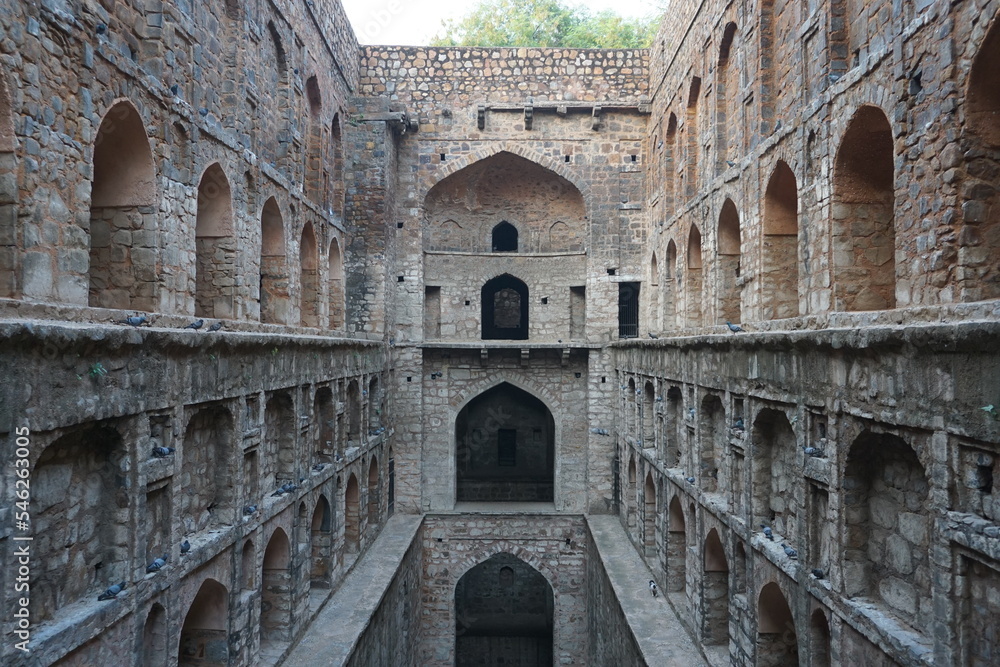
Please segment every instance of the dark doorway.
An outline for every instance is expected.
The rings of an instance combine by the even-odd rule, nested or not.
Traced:
[[[482,336],[483,340],[524,340],[528,338],[528,288],[524,282],[508,274],[504,274],[487,282],[482,289],[482,319],[483,325]]]
[[[554,497],[554,419],[544,403],[530,394],[506,382],[485,392],[471,401],[459,414],[456,420],[456,437],[457,501],[552,502]]]
[[[508,222],[504,221],[494,227],[492,231],[492,252],[517,252],[518,248],[518,230]]]
[[[640,283],[630,282],[626,283],[619,283],[619,338],[633,338],[638,336],[639,293]]]
[[[495,666],[548,667],[552,666],[553,622],[554,601],[552,589],[545,577],[527,563],[508,553],[498,553],[469,570],[457,583],[455,591],[456,640],[455,667],[478,666]]]

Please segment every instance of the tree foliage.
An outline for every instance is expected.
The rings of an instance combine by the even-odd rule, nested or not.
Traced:
[[[650,45],[658,27],[658,18],[636,19],[625,19],[609,11],[593,12],[584,7],[571,7],[556,0],[482,0],[464,18],[442,22],[444,31],[432,40],[431,46],[534,46],[580,48],[642,48]]]

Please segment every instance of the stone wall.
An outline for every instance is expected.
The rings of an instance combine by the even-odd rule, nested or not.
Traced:
[[[543,576],[553,590],[553,664],[586,662],[586,636],[588,631],[586,609],[586,530],[582,516],[506,514],[458,515],[429,514],[425,519],[423,530],[423,602],[421,613],[419,665],[454,665],[456,622],[469,624],[469,619],[455,619],[456,584],[469,570],[496,554],[510,554]]]
[[[644,665],[645,661],[604,566],[601,556],[588,530],[586,549],[587,624],[589,629],[587,650],[590,664],[601,665]]]
[[[770,659],[759,641],[764,634],[774,656],[793,650],[803,655],[854,657],[913,665],[956,660],[963,650],[980,654],[989,642],[971,623],[970,611],[996,582],[996,528],[974,501],[990,495],[991,456],[976,455],[1000,440],[996,422],[979,404],[996,391],[994,354],[980,343],[996,329],[992,323],[969,321],[956,324],[694,337],[616,345],[621,394],[618,424],[623,461],[634,460],[634,472],[621,471],[621,517],[633,541],[676,604],[704,634],[707,647],[717,643],[719,604],[727,602],[730,620],[725,635],[735,664],[757,664]],[[705,420],[688,419],[678,435],[659,420],[654,442],[635,445],[644,407],[629,388],[649,381],[661,397],[677,388],[682,414],[700,409],[708,397],[718,397],[726,418],[719,476],[733,481],[717,488],[698,473],[707,452],[719,449],[718,440]],[[642,488],[647,475],[653,477],[657,548],[647,550],[641,521],[628,521],[629,507],[643,506],[649,490]],[[666,443],[678,437],[681,461],[673,468],[665,462]],[[767,628],[782,603],[790,611],[779,632]],[[970,498],[971,506],[955,507],[951,498]],[[719,583],[727,581],[728,599],[719,596]],[[798,552],[793,560],[785,554],[785,544]],[[762,523],[773,532],[773,541],[763,535]],[[664,402],[652,402],[658,415]],[[826,620],[817,626],[815,610]]]
[[[373,505],[360,518],[360,551],[370,545],[387,513],[388,433],[368,426],[390,415],[374,415],[382,396],[360,406],[362,438],[348,451],[344,430],[329,433],[344,458],[336,462],[320,448],[320,416],[314,412],[318,392],[330,392],[335,415],[345,409],[344,386],[353,380],[368,388],[386,372],[386,349],[380,344],[313,337],[278,339],[261,335],[118,326],[88,327],[54,322],[26,321],[0,325],[10,381],[3,386],[4,422],[31,427],[32,542],[31,607],[33,626],[32,657],[48,664],[147,663],[158,650],[175,657],[182,626],[198,617],[192,602],[205,580],[225,590],[219,628],[193,624],[189,639],[202,631],[218,630],[232,659],[244,665],[261,651],[259,636],[267,626],[265,654],[275,658],[304,629],[332,584],[343,577],[354,556],[344,556],[345,477],[355,474]],[[263,419],[269,395],[286,395],[292,420],[280,424]],[[13,525],[7,521],[0,537],[2,556],[10,563],[15,545]],[[281,481],[295,480],[300,488],[276,498],[278,458],[288,467]],[[123,579],[128,585],[115,601],[97,601],[97,595]],[[266,448],[274,428],[284,428],[282,452]],[[6,484],[13,488],[12,447],[3,452]],[[13,608],[11,570],[3,567],[5,604]],[[166,553],[168,565],[156,573],[146,573],[147,564]],[[6,664],[22,664],[10,644],[2,657]],[[160,459],[152,454],[154,446],[175,450]],[[119,646],[141,646],[151,644],[119,657]],[[158,637],[173,638],[166,648],[157,645]],[[323,567],[323,576],[313,576],[317,560]],[[182,555],[179,546],[186,539],[191,551]],[[244,465],[251,453],[256,465]]]

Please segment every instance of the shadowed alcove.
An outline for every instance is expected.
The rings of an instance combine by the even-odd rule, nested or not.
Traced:
[[[552,665],[553,612],[554,602],[552,589],[545,577],[527,563],[508,553],[498,553],[472,568],[458,582],[455,589],[456,644],[455,667],[479,665],[518,665],[522,667],[546,667]]]
[[[502,383],[470,401],[456,418],[456,439],[457,501],[472,501],[552,502],[554,497],[554,421],[551,413],[541,401],[530,394],[507,383]]]

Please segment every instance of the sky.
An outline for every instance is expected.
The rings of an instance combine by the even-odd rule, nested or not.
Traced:
[[[459,18],[469,12],[476,3],[472,0],[342,0],[343,4],[360,43],[365,44],[385,44],[405,46],[427,45],[432,37],[442,31],[441,20]],[[568,4],[574,6],[583,5],[596,11],[611,9],[625,17],[641,17],[657,13],[654,0],[569,0]]]

